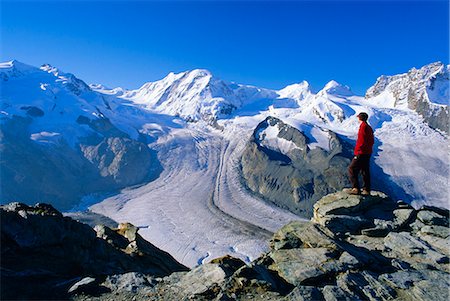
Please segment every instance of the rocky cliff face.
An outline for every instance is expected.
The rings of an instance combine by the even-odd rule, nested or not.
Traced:
[[[430,127],[449,133],[449,105],[448,101],[450,96],[449,66],[445,66],[443,63],[437,62],[425,66],[419,69],[412,68],[408,73],[392,76],[382,76],[378,78],[376,83],[367,91],[366,98],[370,99],[385,98],[392,99],[392,106],[400,108],[408,108],[413,110],[420,114],[429,125]]]
[[[64,299],[69,297],[68,292],[70,288],[81,279],[88,276],[103,279],[112,274],[121,274],[132,271],[144,273],[150,276],[165,276],[177,271],[188,270],[165,252],[160,250],[146,241],[137,233],[138,229],[130,224],[120,224],[117,229],[112,229],[105,226],[96,226],[95,230],[87,225],[75,221],[68,217],[64,217],[50,205],[44,204],[38,204],[32,207],[19,203],[12,203],[0,207],[1,235],[1,299],[39,299],[43,300],[54,299]]]
[[[257,126],[242,156],[241,161],[242,174],[245,182],[249,189],[268,200],[297,214],[308,217],[312,217],[312,205],[324,195],[341,189],[349,183],[345,171],[350,162],[351,148],[333,132],[322,130],[313,126],[305,126],[309,132],[316,131],[321,138],[316,140],[326,140],[322,145],[295,128],[274,117],[269,117]]]

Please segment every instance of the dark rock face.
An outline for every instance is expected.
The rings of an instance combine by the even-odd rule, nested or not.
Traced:
[[[350,162],[351,152],[351,147],[341,139],[333,132],[327,132],[329,139],[329,151],[318,147],[312,148],[308,147],[309,138],[297,129],[286,124],[274,117],[269,117],[257,126],[241,158],[242,177],[249,189],[270,201],[299,215],[308,217],[312,217],[312,205],[323,196],[341,189],[349,184],[346,169]],[[260,132],[268,128],[276,128],[278,132],[277,136],[280,140],[293,146],[289,151],[270,148],[264,142],[265,137],[261,137]]]
[[[112,191],[128,186],[138,184],[150,180],[159,174],[161,168],[157,160],[156,154],[143,143],[132,139],[112,125],[108,120],[100,121],[90,121],[90,127],[96,128],[96,134],[84,139],[77,147],[69,146],[65,141],[57,141],[53,143],[41,144],[30,139],[28,128],[32,120],[17,116],[4,123],[0,132],[0,151],[2,155],[0,162],[1,188],[2,192],[0,202],[5,203],[16,200],[31,204],[38,202],[50,202],[61,210],[68,210],[78,203],[82,196],[90,193]]]
[[[98,226],[95,231],[87,225],[76,222],[69,217],[65,217],[50,205],[44,204],[38,204],[32,207],[19,203],[11,203],[0,208],[1,232],[1,299],[63,299],[68,297],[67,293],[70,287],[82,278],[88,276],[101,278],[114,274],[122,274],[128,272],[139,272],[155,276],[165,276],[177,271],[188,270],[165,252],[160,250],[143,239],[137,232],[137,228],[129,224],[121,224],[118,229],[113,229],[103,226]]]

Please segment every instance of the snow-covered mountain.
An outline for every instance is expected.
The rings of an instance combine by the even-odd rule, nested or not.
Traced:
[[[449,116],[450,86],[449,75],[450,65],[446,66],[440,62],[436,62],[422,67],[418,69],[414,68],[403,74],[392,76],[380,76],[374,85],[367,90],[366,97],[380,106],[387,107],[413,110],[420,114],[432,128],[439,129],[445,132],[449,132]]]
[[[152,178],[159,168],[156,157],[146,145],[139,130],[154,118],[147,112],[126,103],[93,91],[86,83],[69,73],[65,73],[47,64],[37,68],[15,61],[0,64],[1,96],[1,113],[0,117],[2,158],[0,167],[2,187],[1,202],[17,200],[30,203],[46,201],[52,203],[59,208],[67,210],[78,204],[83,196],[92,193],[110,191],[147,181]]]
[[[172,115],[177,115],[188,121],[211,120],[229,115],[236,109],[259,100],[276,98],[277,94],[273,91],[246,85],[226,82],[213,76],[208,70],[198,69],[177,74],[171,73],[161,80],[154,82],[148,82],[138,89],[125,92],[106,90],[102,87],[98,90],[104,93],[113,94],[119,94],[121,98],[126,99],[142,105],[149,109],[159,112]]]
[[[291,85],[278,91],[222,81],[206,70],[196,70],[170,75],[161,80],[144,84],[140,89],[108,88],[100,84],[88,85],[77,77],[47,65],[37,68],[14,61],[0,64],[1,104],[1,203],[18,200],[30,203],[47,200],[63,210],[80,204],[119,222],[131,222],[140,227],[143,236],[171,254],[182,263],[191,266],[228,253],[248,261],[267,249],[266,241],[269,234],[290,221],[301,218],[271,203],[248,191],[241,173],[242,154],[252,168],[261,168],[247,150],[248,143],[260,123],[270,116],[281,122],[277,125],[268,126],[257,131],[257,145],[291,158],[301,148],[308,149],[305,162],[313,166],[315,181],[319,183],[325,160],[335,160],[336,136],[342,145],[354,143],[359,124],[355,115],[362,111],[367,112],[376,137],[373,159],[374,188],[383,188],[394,197],[403,199],[417,206],[427,204],[448,207],[448,134],[445,130],[443,113],[448,115],[448,66],[436,63],[393,77],[381,76],[365,97],[356,95],[347,86],[331,81],[315,94],[306,81]],[[264,182],[273,180],[273,171],[261,170],[257,180],[259,187],[268,187],[272,196],[276,197],[273,184]],[[309,189],[317,194],[342,185],[343,181],[329,184],[322,192]],[[292,160],[286,164],[304,164],[302,160]],[[340,168],[345,177],[345,164],[336,164]],[[303,144],[293,137],[306,137]],[[276,170],[277,164],[265,164]],[[302,201],[299,193],[293,200]]]

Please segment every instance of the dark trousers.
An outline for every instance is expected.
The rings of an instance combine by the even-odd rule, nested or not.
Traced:
[[[349,167],[348,166],[348,171],[351,183],[353,188],[360,189],[358,178],[359,173],[361,172],[363,180],[363,189],[370,191],[371,187],[370,178],[370,159],[371,155],[369,153],[364,155],[359,155],[354,157]]]

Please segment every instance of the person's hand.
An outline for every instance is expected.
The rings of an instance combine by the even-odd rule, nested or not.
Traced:
[[[359,155],[355,155],[354,158],[356,160],[358,160],[359,159]]]

